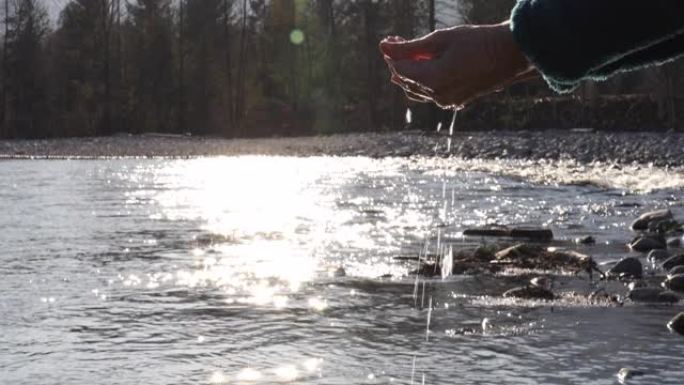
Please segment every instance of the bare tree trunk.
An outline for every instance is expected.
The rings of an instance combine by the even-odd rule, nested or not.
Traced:
[[[102,0],[101,5],[101,22],[103,35],[104,63],[102,77],[105,90],[104,91],[104,108],[102,126],[102,133],[109,134],[111,130],[111,40],[112,12],[111,8],[112,3],[108,0]]]
[[[179,52],[179,72],[178,76],[179,80],[179,91],[178,108],[177,115],[178,113],[177,129],[180,134],[186,129],[185,114],[185,82],[184,78],[185,70],[185,0],[180,0],[179,5],[179,35],[178,40]]]
[[[231,53],[230,18],[230,7],[229,0],[223,0],[224,27],[225,61],[226,80],[225,91],[227,98],[224,108],[227,110],[227,123],[230,136],[234,136],[235,132],[235,108],[233,86],[232,62]]]
[[[376,38],[374,33],[375,29],[375,18],[373,14],[373,9],[374,3],[370,0],[366,0],[363,4],[364,31],[366,46],[366,76],[367,74],[366,87],[369,129],[376,130],[378,121],[377,116],[377,108],[376,103],[377,101],[375,83],[375,67],[374,62],[376,46],[377,45]]]
[[[2,81],[2,92],[0,102],[1,103],[0,110],[0,127],[3,131],[0,131],[0,137],[4,137],[9,133],[8,123],[6,119],[7,103],[7,96],[9,73],[8,60],[9,24],[9,0],[5,0],[4,4],[5,16],[4,24],[5,24],[3,43]]]
[[[240,40],[239,60],[238,61],[239,66],[238,69],[238,82],[236,96],[236,121],[238,126],[242,126],[242,119],[244,118],[245,110],[245,92],[246,94],[245,86],[246,66],[247,34],[247,0],[243,0],[242,9],[242,22]]]

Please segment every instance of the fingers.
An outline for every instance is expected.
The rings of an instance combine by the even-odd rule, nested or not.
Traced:
[[[442,35],[436,32],[430,34],[418,39],[406,41],[402,38],[394,36],[383,40],[380,44],[380,49],[383,54],[395,60],[429,60],[437,56],[440,51],[444,48],[445,43]]]
[[[435,87],[440,83],[436,81],[436,77],[439,73],[439,69],[437,66],[437,61],[418,61],[408,60],[394,61],[390,59],[388,63],[395,73],[403,79],[411,81],[432,92]]]
[[[410,85],[405,83],[397,76],[393,74],[391,78],[391,82],[399,86],[404,92],[407,98],[413,101],[423,103],[427,103],[433,101],[430,97],[421,93],[421,91],[414,88]]]

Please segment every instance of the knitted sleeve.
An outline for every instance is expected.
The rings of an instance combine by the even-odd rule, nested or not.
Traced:
[[[552,88],[560,92],[572,91],[583,79],[603,79],[613,74],[671,60],[684,53],[684,0],[519,0],[511,15],[511,28],[515,39],[524,53],[542,74]]]

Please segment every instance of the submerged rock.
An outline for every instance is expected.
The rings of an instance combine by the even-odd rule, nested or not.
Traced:
[[[596,240],[595,238],[591,236],[586,236],[588,237],[581,238],[577,240],[577,243],[587,245],[592,245],[596,244]]]
[[[666,250],[662,249],[656,249],[651,251],[650,251],[647,257],[647,260],[652,263],[657,262],[668,259],[670,257],[670,253]]]
[[[536,299],[551,300],[555,298],[554,294],[549,290],[543,287],[530,285],[530,286],[521,287],[515,288],[507,291],[502,295],[506,298]]]
[[[679,292],[684,292],[684,274],[681,274],[677,275],[672,275],[668,276],[664,283],[665,287],[666,287],[671,290]]]
[[[674,268],[674,267],[684,265],[684,254],[679,254],[677,255],[669,258],[665,261],[664,261],[662,265],[663,269],[667,270],[668,271]]]
[[[679,302],[680,298],[673,292],[667,291],[661,288],[653,287],[637,287],[639,288],[634,288],[629,292],[627,296],[631,301],[636,302],[659,303],[675,303]]]
[[[684,313],[680,313],[668,322],[667,326],[670,331],[675,332],[681,335],[684,335]]]
[[[621,260],[606,273],[608,278],[618,279],[627,278],[638,279],[642,278],[643,274],[643,267],[641,263],[637,258],[629,257]]]
[[[633,250],[639,252],[649,252],[656,249],[666,249],[667,246],[665,238],[659,235],[650,234],[635,238],[628,246]]]
[[[670,210],[658,210],[642,214],[638,219],[633,222],[631,226],[632,230],[639,231],[644,231],[648,230],[651,223],[667,220],[673,219],[673,216]]]

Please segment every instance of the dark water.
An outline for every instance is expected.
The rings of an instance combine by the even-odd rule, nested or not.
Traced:
[[[394,257],[416,257],[421,251],[438,252],[438,247],[463,247],[468,241],[459,236],[464,227],[491,223],[548,225],[558,236],[557,247],[570,247],[576,237],[592,234],[600,244],[582,250],[605,262],[626,255],[627,224],[643,210],[669,206],[682,217],[681,173],[651,169],[569,169],[563,165],[467,164],[455,160],[336,158],[287,158],[247,157],[186,160],[0,161],[0,384],[139,384],[278,383],[337,384],[615,384],[620,367],[636,368],[649,374],[632,383],[684,384],[682,361],[684,339],[670,334],[664,325],[682,306],[626,305],[622,307],[591,305],[582,301],[562,300],[550,304],[505,301],[497,297],[514,283],[509,278],[457,277],[419,282],[405,275],[413,266]],[[473,169],[517,175],[506,178]],[[335,277],[341,267],[347,276]],[[587,179],[604,186],[587,185]]]

